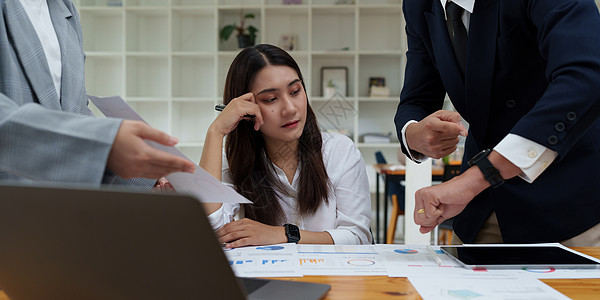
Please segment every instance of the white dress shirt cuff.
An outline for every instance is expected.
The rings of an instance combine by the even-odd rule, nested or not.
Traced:
[[[406,130],[408,126],[409,125],[414,123],[418,123],[418,122],[414,120],[409,120],[403,127],[401,131],[402,138],[402,142],[404,146],[408,151],[408,157],[413,161],[418,163],[426,161],[429,157],[426,156],[420,153],[410,149],[408,146],[406,138]]]
[[[222,205],[219,209],[207,216],[209,222],[214,230],[218,230],[226,224],[225,220],[224,205]]]
[[[329,233],[332,238],[335,245],[346,245],[361,244],[359,239],[353,234],[349,231],[344,229],[341,229],[337,228],[339,229],[334,229],[324,230]]]
[[[522,173],[518,176],[524,180],[531,183],[554,161],[557,156],[557,152],[530,140],[514,134],[509,134],[493,149],[512,163],[521,169]]]

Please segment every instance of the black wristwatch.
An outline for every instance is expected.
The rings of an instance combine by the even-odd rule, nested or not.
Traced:
[[[291,224],[286,224],[284,225],[285,229],[285,233],[288,240],[288,243],[298,243],[300,239],[300,231],[298,227],[298,226]]]
[[[484,178],[490,183],[493,188],[496,188],[504,183],[504,181],[499,172],[492,164],[489,160],[488,157],[492,150],[490,149],[486,149],[476,155],[468,162],[469,166],[477,165],[483,174]]]

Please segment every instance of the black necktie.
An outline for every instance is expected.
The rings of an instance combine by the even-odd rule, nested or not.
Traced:
[[[447,2],[446,7],[448,29],[454,53],[460,69],[464,76],[465,70],[466,59],[467,39],[467,32],[465,27],[461,19],[464,11],[465,10],[453,2]]]

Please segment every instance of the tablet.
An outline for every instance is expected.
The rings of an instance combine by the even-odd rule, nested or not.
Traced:
[[[492,269],[510,269],[533,268],[600,268],[600,263],[559,246],[510,246],[506,245],[482,246],[472,246],[442,246],[441,249],[460,264],[467,268],[477,269],[481,268]]]

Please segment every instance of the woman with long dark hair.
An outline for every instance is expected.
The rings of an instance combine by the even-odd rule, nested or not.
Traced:
[[[239,204],[206,204],[207,214],[220,239],[228,247],[234,247],[292,242],[320,244],[360,244],[371,243],[370,225],[371,205],[369,188],[362,156],[350,139],[342,135],[322,133],[318,127],[316,117],[309,104],[302,75],[296,62],[287,52],[275,46],[263,44],[245,49],[239,53],[230,66],[226,79],[223,102],[226,106],[209,128],[206,137],[200,165],[216,178],[233,185],[238,192],[253,202],[253,205],[242,205],[243,219],[232,221],[240,208]],[[225,150],[226,160],[223,160],[223,140],[226,135]]]

